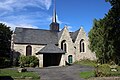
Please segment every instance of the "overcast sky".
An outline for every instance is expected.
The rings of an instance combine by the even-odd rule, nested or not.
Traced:
[[[25,27],[34,28],[45,29],[49,29],[49,25],[51,22],[53,10],[53,1],[51,0],[0,0],[0,22],[5,24],[11,27],[11,29],[14,29],[16,27]],[[108,12],[111,7],[110,4],[105,2],[105,0],[56,0],[57,18],[57,22],[61,23],[60,24],[60,29],[62,29],[66,24],[68,27],[70,32],[71,31],[75,31],[79,29],[82,26],[87,33],[88,33],[91,28],[93,24],[93,20],[96,18],[97,19],[103,18],[107,12]]]

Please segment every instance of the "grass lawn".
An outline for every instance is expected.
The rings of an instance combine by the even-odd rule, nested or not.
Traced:
[[[75,64],[80,64],[81,65],[93,67],[97,66],[96,62],[94,61],[86,60],[83,60],[75,62]]]
[[[0,69],[0,76],[12,76],[10,77],[14,78],[18,77],[19,78],[32,77],[33,80],[41,79],[40,78],[40,77],[37,73],[33,72],[25,72],[19,73],[18,71],[7,69]]]
[[[87,79],[95,76],[95,72],[93,71],[88,71],[84,72],[81,72],[80,75],[81,78]]]
[[[120,66],[117,66],[117,71],[116,72],[112,71],[111,70],[110,65],[108,64],[101,64],[103,65],[99,65],[97,68],[98,70],[97,74],[99,74],[101,75],[97,77],[110,77],[115,76],[120,77]],[[97,64],[95,61],[85,60],[81,60],[83,61],[79,61],[74,64],[78,64],[86,66],[95,67],[95,70],[94,71],[80,72],[80,77],[83,78],[87,79],[91,77],[95,77],[96,75],[96,72],[95,72]]]

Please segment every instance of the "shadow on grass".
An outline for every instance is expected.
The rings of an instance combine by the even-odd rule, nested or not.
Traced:
[[[10,76],[0,76],[0,80],[15,80]]]

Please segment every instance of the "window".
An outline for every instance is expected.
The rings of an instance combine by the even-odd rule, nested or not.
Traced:
[[[68,61],[70,64],[74,62],[73,61],[72,55],[69,55],[68,57]]]
[[[61,43],[61,49],[65,51],[66,53],[67,51],[67,47],[66,40],[63,40]]]
[[[32,55],[32,48],[29,44],[26,48],[26,56],[28,56]]]
[[[83,38],[80,42],[80,52],[85,52],[85,46]]]

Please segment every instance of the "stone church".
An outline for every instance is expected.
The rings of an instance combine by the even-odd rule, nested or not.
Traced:
[[[82,27],[74,32],[69,32],[69,31],[66,25],[60,32],[59,27],[59,23],[57,23],[56,18],[56,9],[54,8],[53,16],[52,21],[52,23],[50,25],[50,30],[38,29],[28,28],[16,27],[16,28],[12,36],[12,50],[13,50],[17,53],[13,55],[15,58],[18,52],[21,55],[23,55],[28,56],[33,55],[37,57],[38,57],[39,61],[39,67],[56,66],[65,66],[67,64],[71,64],[77,61],[84,59],[88,59],[92,60],[96,59],[96,57],[94,53],[92,53],[88,47],[89,44],[88,39],[84,30]]]

